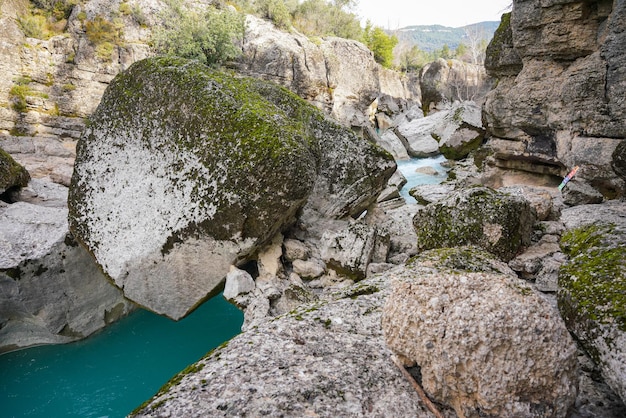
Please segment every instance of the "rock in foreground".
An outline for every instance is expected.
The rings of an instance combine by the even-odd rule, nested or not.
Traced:
[[[382,325],[388,345],[403,358],[421,368],[423,389],[436,401],[453,408],[459,417],[565,417],[576,398],[578,377],[575,345],[556,311],[527,285],[513,274],[506,266],[490,260],[489,256],[478,251],[465,248],[436,250],[426,253],[407,267],[408,273],[394,283],[384,308]]]
[[[128,298],[158,313],[177,319],[187,314],[219,286],[232,264],[240,262],[270,240],[278,231],[294,221],[297,212],[304,206],[331,218],[358,214],[373,201],[395,169],[395,164],[388,154],[324,118],[319,111],[287,91],[268,82],[245,78],[235,78],[190,61],[177,59],[155,58],[138,62],[111,83],[79,143],[69,202],[71,230]]]
[[[271,321],[266,322],[236,337],[178,375],[153,398],[135,412],[134,416],[147,417],[170,416],[284,416],[297,417],[312,416],[333,417],[340,416],[363,417],[432,417],[408,382],[402,376],[391,360],[391,353],[384,345],[380,324],[381,308],[386,292],[387,278],[375,277],[363,281],[331,299],[298,308],[290,313]]]
[[[622,202],[613,202],[603,205],[585,205],[563,210],[563,218],[568,230],[562,237],[561,246],[571,259],[560,268],[558,298],[559,308],[568,328],[580,342],[600,369],[608,385],[626,402],[626,276],[626,205]]]

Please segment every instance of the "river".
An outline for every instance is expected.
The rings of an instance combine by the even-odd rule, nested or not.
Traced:
[[[137,311],[89,338],[71,344],[42,346],[0,355],[0,417],[123,417],[150,397],[175,374],[200,358],[207,352],[239,333],[243,320],[243,313],[226,301],[221,294],[206,302],[190,315],[177,323],[144,310]]]

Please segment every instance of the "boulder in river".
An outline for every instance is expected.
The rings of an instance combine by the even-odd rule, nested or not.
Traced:
[[[301,208],[325,217],[357,216],[374,200],[396,168],[390,154],[327,119],[316,109],[285,89],[266,81],[232,76],[191,61],[160,57],[140,61],[112,81],[79,142],[69,201],[71,230],[93,255],[103,270],[129,298],[153,311],[175,319],[182,318],[218,288],[232,265],[243,262],[282,229],[294,222]]]

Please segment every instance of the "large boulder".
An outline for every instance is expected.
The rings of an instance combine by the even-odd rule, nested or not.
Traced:
[[[406,272],[393,282],[391,292],[384,306],[382,324],[386,342],[408,365],[417,364],[421,372],[421,384],[433,400],[453,408],[458,417],[566,417],[576,398],[578,377],[576,346],[555,309],[505,266],[491,259],[490,255],[470,248],[431,250],[407,264]]]
[[[603,376],[611,388],[626,402],[626,206],[621,201],[599,205],[585,205],[563,210],[563,220],[567,229],[561,240],[562,250],[571,258],[560,268],[558,298],[559,308],[568,328],[573,333],[600,368]]]
[[[471,101],[470,102],[456,103],[425,117],[400,122],[394,132],[404,144],[410,156],[417,157],[426,157],[441,153],[450,159],[461,159],[465,157],[473,150],[477,148],[482,144],[484,137],[484,130],[482,126],[480,107]]]
[[[530,245],[532,229],[536,216],[528,201],[520,196],[504,194],[485,187],[474,187],[455,191],[445,198],[429,205],[417,213],[412,221],[417,235],[418,250],[422,251],[430,249],[468,245],[476,245],[494,254],[504,261],[510,261],[521,248]]]
[[[457,101],[477,100],[485,95],[491,87],[491,81],[482,65],[467,63],[459,60],[439,58],[423,67],[420,73],[420,87],[422,94],[422,106],[426,113],[446,103]]]
[[[26,169],[16,162],[7,152],[0,148],[0,195],[11,189],[25,187],[30,179],[30,176]]]
[[[218,287],[233,264],[243,261],[296,219],[296,214],[304,207],[307,212],[327,217],[356,216],[374,201],[396,168],[390,154],[324,118],[319,111],[288,91],[269,82],[246,78],[237,78],[182,59],[153,58],[138,62],[111,83],[79,143],[69,202],[71,228],[75,236],[87,247],[103,270],[130,299],[156,312],[174,319],[182,318]]]
[[[66,209],[67,188],[48,182],[33,180],[26,189],[14,196],[21,201],[0,208],[0,303],[0,353],[36,345],[69,342],[88,336],[130,312],[134,307],[132,303],[124,298],[122,292],[108,281],[90,255],[69,234]]]

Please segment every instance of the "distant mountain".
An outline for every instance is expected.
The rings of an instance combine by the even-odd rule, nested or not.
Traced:
[[[421,50],[429,52],[440,49],[446,44],[452,50],[456,49],[460,43],[468,44],[467,33],[478,34],[489,42],[500,23],[496,21],[486,21],[456,28],[439,25],[426,25],[410,26],[398,29],[390,32],[396,35],[401,43],[416,44]]]

